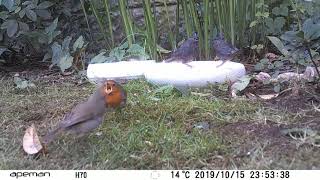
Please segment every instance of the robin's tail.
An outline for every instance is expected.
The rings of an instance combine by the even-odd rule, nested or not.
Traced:
[[[48,144],[54,140],[60,131],[60,129],[62,128],[58,127],[53,130],[48,132],[43,138],[43,143],[47,145]]]

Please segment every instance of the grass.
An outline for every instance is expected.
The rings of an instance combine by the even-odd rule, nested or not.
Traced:
[[[36,88],[25,90],[16,90],[11,79],[3,79],[0,84],[0,169],[157,169],[232,168],[319,168],[319,149],[310,146],[302,147],[297,152],[281,150],[285,153],[274,154],[281,147],[268,143],[273,141],[278,142],[268,130],[265,125],[265,118],[279,124],[293,121],[288,113],[265,108],[259,103],[243,99],[231,100],[222,96],[216,97],[216,89],[193,90],[203,94],[210,92],[208,96],[200,96],[196,95],[180,96],[174,93],[159,94],[156,87],[142,80],[131,81],[125,87],[129,94],[126,108],[107,113],[103,125],[86,137],[78,139],[68,136],[63,136],[51,144],[47,155],[27,156],[22,149],[22,139],[25,129],[34,122],[39,134],[43,135],[50,129],[76,104],[86,99],[96,86],[89,84],[82,86],[77,86],[67,81],[57,82],[53,81],[35,80]],[[193,127],[197,124],[205,121],[210,125],[210,129],[198,129]],[[249,121],[250,126],[236,126],[244,129],[228,128],[229,125],[235,125]],[[248,136],[249,131],[255,132],[256,128],[267,136],[260,138],[259,133]],[[243,153],[246,153],[252,149],[252,156],[239,156]]]

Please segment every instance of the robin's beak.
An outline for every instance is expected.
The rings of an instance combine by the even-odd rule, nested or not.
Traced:
[[[110,95],[112,92],[113,91],[112,86],[108,85],[107,86],[105,90],[105,93],[108,95]]]

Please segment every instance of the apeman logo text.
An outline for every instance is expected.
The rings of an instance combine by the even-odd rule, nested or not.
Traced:
[[[33,171],[27,172],[28,171],[24,172],[22,172],[16,171],[18,172],[14,172],[10,173],[10,177],[14,177],[18,179],[18,178],[29,177],[50,177],[50,172],[31,172]]]

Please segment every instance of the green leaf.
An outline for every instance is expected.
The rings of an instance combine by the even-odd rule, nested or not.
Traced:
[[[59,65],[61,71],[64,72],[71,67],[73,62],[73,58],[69,53],[69,52],[65,54],[61,57],[61,58],[58,64],[58,67]]]
[[[3,52],[7,51],[7,48],[0,48],[0,56],[1,56]]]
[[[8,37],[13,37],[16,32],[17,32],[18,28],[18,23],[17,21],[12,19],[13,20],[8,20],[7,29],[7,33]]]
[[[121,61],[123,58],[126,52],[126,51],[121,49],[117,47],[113,49],[112,49],[109,54],[110,57],[114,57],[118,60],[116,61]]]
[[[26,9],[22,9],[19,13],[19,17],[22,18],[24,17],[26,13],[25,10]]]
[[[83,36],[82,35],[78,37],[78,38],[73,45],[73,51],[75,52],[78,48],[81,49],[83,47],[84,43]]]
[[[160,54],[161,53],[167,54],[171,52],[170,50],[165,49],[159,45],[157,43],[157,50]]]
[[[21,7],[18,7],[17,5],[17,7],[14,11],[15,14],[19,12],[21,9]]]
[[[6,11],[1,11],[0,14],[0,19],[5,20],[9,17],[8,14],[8,12]]]
[[[260,71],[264,69],[264,64],[260,63],[257,63],[254,67],[256,71]]]
[[[125,42],[120,46],[118,48],[122,50],[127,49],[129,46],[127,41]]]
[[[260,60],[260,63],[265,64],[269,64],[269,59],[268,58],[264,58]]]
[[[281,89],[281,88],[280,84],[276,84],[274,87],[274,92],[279,93]]]
[[[183,95],[181,93],[178,89],[171,85],[164,85],[166,86],[162,86],[154,90],[154,96],[151,98],[163,98],[173,96],[179,96]]]
[[[294,46],[298,47],[299,46],[303,43],[304,39],[302,38],[300,34],[304,35],[302,31],[288,31],[286,32],[282,35],[279,37],[283,40],[288,42]]]
[[[2,5],[4,5],[7,9],[10,13],[12,9],[12,8],[14,5],[14,0],[2,0]]]
[[[20,21],[18,22],[20,31],[27,32],[29,31],[29,25],[23,22]]]
[[[37,7],[37,9],[47,9],[47,8],[52,6],[54,4],[48,1],[43,1],[45,2],[41,2]]]
[[[274,25],[275,29],[273,30],[277,33],[282,31],[280,30],[284,27],[285,23],[285,19],[282,17],[276,17],[274,20]]]
[[[102,52],[100,53],[93,58],[91,59],[90,64],[101,63],[105,62],[107,59],[107,57],[103,55],[107,52]]]
[[[283,62],[279,61],[275,61],[277,62],[274,62],[274,66],[277,68],[280,68],[284,66]]]
[[[26,1],[21,4],[25,6],[32,4],[34,2],[30,1]]]
[[[57,65],[60,60],[60,58],[62,55],[62,50],[61,45],[60,45],[56,42],[55,41],[51,47],[52,51],[52,63],[53,65]]]
[[[38,9],[40,10],[36,9],[35,11],[38,16],[46,20],[49,19],[51,19],[51,14],[48,10],[44,9]]]
[[[257,25],[258,23],[259,22],[255,20],[251,22],[249,26],[251,28]]]
[[[287,55],[290,53],[286,50],[284,45],[279,38],[272,36],[267,36],[269,40],[273,43],[282,54],[286,56]]]
[[[35,22],[37,20],[37,16],[35,12],[33,10],[26,8],[25,11],[27,17],[31,20]]]
[[[24,89],[30,87],[35,87],[35,84],[26,80],[24,80],[18,77],[14,77],[14,83],[16,84],[16,88],[20,89]]]
[[[231,89],[238,90],[236,91],[240,91],[244,90],[249,84],[251,79],[251,77],[247,75],[240,78],[240,79],[231,85]]]
[[[55,30],[57,28],[58,18],[56,18],[49,26],[45,28],[45,32],[48,34],[51,33],[52,34]]]
[[[54,43],[51,47],[52,51],[52,65],[57,65],[63,73],[66,69],[67,69],[71,67],[73,62],[73,58],[70,54],[68,45],[69,46],[71,39],[69,36],[65,38],[62,44],[62,46],[55,42]]]
[[[314,40],[320,37],[320,24],[315,24],[311,18],[307,19],[303,24],[303,28],[302,28],[306,39],[310,40]]]
[[[69,52],[69,47],[72,37],[68,36],[67,36],[62,43],[62,52],[65,53]]]
[[[277,16],[281,15],[282,16],[288,16],[288,10],[287,6],[283,5],[280,5],[280,7],[276,7],[272,9],[272,13]]]
[[[132,45],[127,51],[127,53],[136,54],[144,54],[144,48],[137,44],[132,44]]]
[[[51,58],[52,58],[52,54],[49,52],[47,52],[44,56],[42,60],[43,62]]]
[[[7,29],[9,22],[10,21],[5,21],[1,24],[0,29]]]

